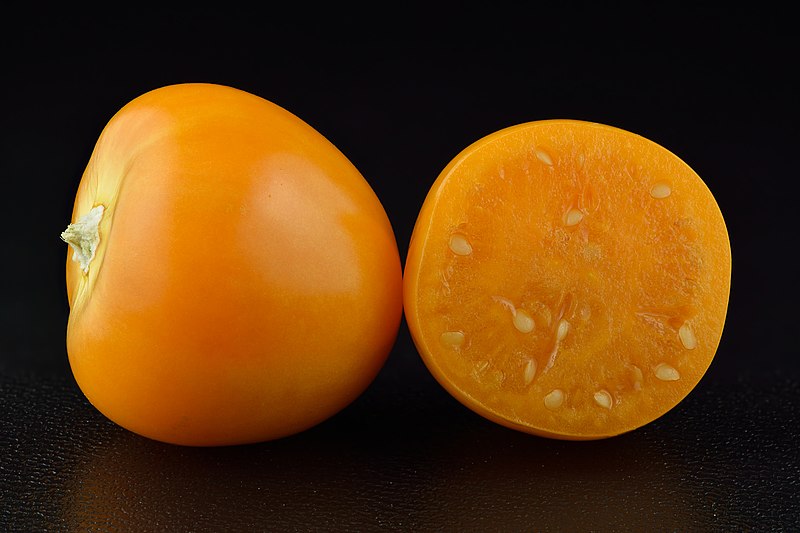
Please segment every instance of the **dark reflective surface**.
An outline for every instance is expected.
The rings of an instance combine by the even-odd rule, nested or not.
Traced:
[[[795,494],[799,472],[796,449],[797,428],[789,423],[800,409],[800,387],[788,380],[769,387],[744,383],[727,388],[702,385],[675,410],[649,426],[618,438],[591,442],[567,442],[537,438],[497,426],[471,413],[443,392],[407,353],[397,353],[373,387],[345,411],[314,429],[280,441],[228,448],[191,448],[168,445],[142,438],[108,422],[85,401],[71,381],[4,380],[2,391],[2,516],[4,524],[21,525],[20,530],[88,531],[113,529],[124,531],[404,530],[669,531],[783,530],[798,520]]]

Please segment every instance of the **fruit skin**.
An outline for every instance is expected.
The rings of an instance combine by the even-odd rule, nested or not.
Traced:
[[[101,133],[81,180],[75,200],[73,222],[97,205],[106,206],[99,228],[100,244],[86,275],[68,252],[66,277],[70,310],[66,347],[75,380],[89,401],[112,421],[143,436],[168,443],[197,446],[245,444],[281,438],[308,429],[336,414],[359,396],[375,379],[396,339],[402,311],[402,270],[393,229],[380,201],[358,170],[331,142],[298,117],[261,97],[234,88],[210,83],[189,83],[161,87],[135,98],[115,114]]]
[[[412,340],[422,360],[437,382],[453,397],[480,416],[497,424],[514,430],[552,439],[580,441],[610,438],[642,427],[670,410],[689,394],[708,368],[718,348],[728,308],[731,276],[731,247],[725,222],[712,194],[700,177],[675,155],[655,143],[636,134],[609,125],[572,119],[549,119],[517,124],[494,132],[470,144],[450,161],[432,184],[421,207],[410,239],[404,272],[404,312]],[[422,271],[421,266],[429,257],[428,240],[435,239],[449,215],[440,215],[437,222],[437,211],[464,213],[464,205],[451,204],[453,190],[462,192],[477,189],[473,178],[490,168],[495,169],[504,167],[506,157],[520,155],[514,148],[526,138],[537,137],[547,145],[546,134],[548,130],[561,137],[565,132],[574,139],[589,138],[596,134],[617,136],[623,150],[630,150],[634,159],[643,154],[665,158],[660,161],[670,168],[680,168],[683,178],[690,180],[696,196],[685,201],[707,217],[709,236],[705,237],[707,259],[713,259],[714,266],[709,269],[714,285],[707,288],[703,301],[712,308],[703,356],[689,366],[694,366],[689,379],[682,379],[680,386],[664,395],[655,415],[633,418],[627,421],[623,429],[610,429],[599,426],[571,429],[524,419],[499,412],[486,401],[488,396],[504,396],[494,391],[487,395],[466,387],[463,379],[447,370],[440,359],[441,349],[437,338],[424,334],[431,317],[420,311],[420,300],[433,297],[429,294],[420,295]],[[553,163],[548,155],[537,156],[542,164],[553,167]],[[455,178],[460,166],[471,170],[463,171]],[[535,212],[533,216],[547,216],[552,214]],[[509,270],[503,274],[510,277],[517,272]],[[575,374],[583,373],[584,369],[574,368]],[[449,220],[450,229],[459,227]],[[529,398],[519,403],[529,402]]]

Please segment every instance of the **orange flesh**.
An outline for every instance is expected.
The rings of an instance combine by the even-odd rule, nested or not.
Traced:
[[[423,205],[410,244],[405,273],[404,302],[410,331],[421,357],[436,379],[457,399],[486,418],[515,429],[547,437],[579,440],[603,438],[631,431],[665,414],[690,393],[710,366],[723,332],[730,286],[731,258],[727,229],[715,199],[699,176],[673,153],[641,136],[605,125],[571,120],[552,120],[523,124],[502,130],[476,142],[454,159],[437,179]]]

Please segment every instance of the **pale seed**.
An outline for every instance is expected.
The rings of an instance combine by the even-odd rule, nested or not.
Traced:
[[[687,349],[691,350],[697,347],[697,341],[694,333],[691,327],[687,321],[679,329],[678,334],[682,345]]]
[[[459,331],[448,331],[441,334],[440,338],[441,342],[447,346],[456,347],[461,346],[465,340],[465,336],[463,332]]]
[[[530,358],[525,365],[523,373],[523,379],[525,385],[529,385],[533,380],[535,376],[536,370],[536,361]]]
[[[669,197],[671,193],[671,189],[670,186],[664,183],[657,183],[650,189],[650,194],[653,198],[658,199],[663,199]]]
[[[654,368],[654,373],[656,377],[660,380],[665,381],[675,381],[680,379],[680,374],[676,369],[669,365],[665,363],[661,363]]]
[[[456,233],[451,236],[448,244],[451,251],[455,254],[461,256],[467,256],[471,254],[473,250],[471,245],[465,236],[461,234]]]
[[[566,226],[574,226],[580,223],[584,217],[584,214],[579,210],[575,209],[571,209],[565,214],[564,221]]]
[[[513,316],[513,323],[516,329],[523,333],[528,333],[532,331],[535,327],[535,323],[532,317],[524,310],[517,308]]]
[[[564,400],[564,393],[559,389],[555,389],[550,392],[544,397],[544,405],[549,409],[555,409],[561,406]]]
[[[566,336],[569,330],[570,326],[569,322],[565,319],[561,319],[558,325],[556,338],[559,342],[563,340]]]
[[[613,402],[612,396],[606,390],[601,390],[593,394],[595,402],[598,406],[608,409],[611,409]]]
[[[641,370],[638,366],[633,365],[634,381],[634,386],[633,384],[634,389],[638,391],[642,389],[643,374]]]

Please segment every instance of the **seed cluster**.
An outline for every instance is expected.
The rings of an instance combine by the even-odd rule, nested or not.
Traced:
[[[534,383],[539,376],[547,372],[555,364],[561,344],[567,339],[573,326],[566,317],[563,308],[557,312],[545,308],[547,318],[542,327],[551,335],[551,346],[548,359],[541,369],[533,357],[525,356],[522,360],[520,382],[527,388]],[[493,296],[493,300],[501,305],[508,311],[511,325],[518,334],[527,335],[535,331],[543,314],[537,310],[539,318],[535,318],[528,303],[515,303],[504,297]],[[468,232],[462,227],[450,235],[447,245],[453,256],[466,257],[481,253],[473,248]],[[572,228],[586,222],[588,216],[593,216],[594,211],[585,209],[579,204],[566,210],[561,220],[564,228]],[[541,401],[548,410],[556,410],[568,404],[568,395],[563,388],[553,388],[546,392],[542,391]],[[598,387],[590,396],[596,407],[610,411],[620,402],[620,398],[607,389]],[[454,330],[441,333],[440,342],[446,347],[460,351],[469,341],[469,332]],[[679,370],[666,362],[661,362],[651,367],[652,375],[661,382],[673,382],[682,379]],[[698,342],[690,322],[684,321],[677,331],[677,341],[686,351],[697,348]],[[664,182],[656,182],[646,187],[644,194],[655,200],[664,201],[671,197],[673,191],[671,186]],[[632,372],[631,386],[634,391],[641,391],[646,378],[639,367],[630,364],[627,368]],[[538,161],[550,168],[554,166],[554,160],[550,153],[540,148],[531,151]],[[572,318],[578,317],[582,323],[588,323],[592,315],[588,304],[576,307]],[[477,378],[488,371],[490,362],[483,358],[475,367],[473,374]],[[494,368],[496,381],[501,384],[506,378],[506,373]],[[670,331],[662,328],[661,333]]]

